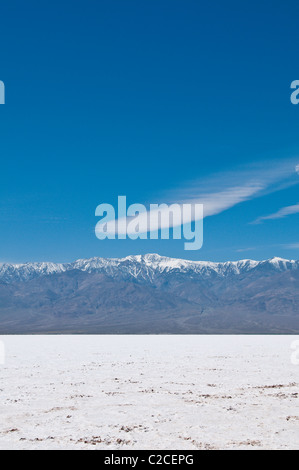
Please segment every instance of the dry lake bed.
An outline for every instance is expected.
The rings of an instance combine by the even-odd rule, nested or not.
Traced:
[[[299,449],[299,367],[296,354],[290,345],[299,338],[292,336],[0,336],[0,351],[5,350],[5,357],[0,358],[0,449],[188,449]]]

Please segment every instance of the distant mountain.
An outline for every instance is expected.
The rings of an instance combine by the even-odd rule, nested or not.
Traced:
[[[221,263],[175,259],[150,254],[117,259],[94,258],[66,264],[44,263],[0,264],[0,334],[11,333],[208,333],[299,333],[299,261],[292,261],[276,258],[260,262],[251,260]]]
[[[244,260],[232,262],[219,263],[203,261],[193,261],[163,257],[157,254],[149,254],[145,255],[129,256],[125,258],[117,259],[97,258],[78,260],[72,263],[58,264],[50,262],[18,264],[0,264],[0,282],[11,283],[18,281],[27,281],[39,277],[77,270],[90,273],[94,272],[106,274],[112,277],[124,277],[125,279],[132,278],[139,280],[152,281],[157,275],[178,272],[208,278],[218,276],[223,277],[231,275],[237,275],[254,270],[264,272],[281,272],[299,269],[299,261],[287,260],[280,258],[273,258],[269,260],[263,261]]]

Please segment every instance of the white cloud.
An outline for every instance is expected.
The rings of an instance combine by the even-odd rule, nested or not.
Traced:
[[[184,185],[184,186],[160,195],[160,201],[150,201],[160,204],[163,202],[169,204],[177,204],[181,206],[184,204],[203,204],[204,210],[204,217],[213,216],[229,209],[241,203],[285,188],[299,183],[297,176],[294,170],[295,166],[295,161],[283,161],[265,162],[250,166],[244,167],[235,171],[225,172],[215,174],[210,177],[194,181]],[[139,232],[148,231],[149,210],[138,215],[139,228]],[[118,233],[126,233],[126,219],[119,218],[117,222],[118,224]],[[158,226],[151,226],[151,231],[163,228],[163,212]],[[173,218],[172,227],[178,226]],[[167,209],[165,215],[165,220],[168,213]],[[108,222],[108,232],[110,231]]]
[[[299,241],[298,243],[294,243],[288,244],[283,245],[284,248],[289,249],[299,249]]]
[[[293,214],[299,213],[299,204],[295,204],[297,205],[288,206],[281,209],[275,213],[257,218],[253,223],[254,224],[258,224],[263,222],[264,221],[268,220],[272,220],[284,218],[290,215],[295,215]]]

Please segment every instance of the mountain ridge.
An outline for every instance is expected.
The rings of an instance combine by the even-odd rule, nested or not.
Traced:
[[[0,334],[43,334],[47,333],[86,334],[278,334],[299,334],[299,262],[275,257],[265,261],[244,260],[221,263],[183,260],[151,254],[110,259],[104,258],[81,259],[71,263],[29,263],[15,265],[7,264],[0,265]]]
[[[276,257],[260,261],[249,259],[243,259],[236,261],[217,262],[185,260],[185,259],[167,257],[156,254],[148,254],[144,255],[133,255],[122,258],[109,258],[95,257],[87,259],[79,259],[73,262],[69,263],[37,262],[20,263],[16,264],[8,263],[4,263],[0,264],[0,282],[8,282],[24,281],[47,275],[60,273],[73,270],[78,270],[86,272],[104,272],[109,275],[113,275],[117,270],[122,269],[133,277],[138,278],[141,269],[156,272],[168,272],[178,270],[185,272],[187,271],[207,277],[213,274],[224,276],[232,274],[238,275],[260,267],[267,267],[272,268],[277,271],[282,271],[299,269],[299,261],[295,260],[290,260]]]

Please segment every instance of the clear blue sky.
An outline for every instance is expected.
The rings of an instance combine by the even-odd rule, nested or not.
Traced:
[[[273,256],[299,259],[298,212],[278,218],[274,215],[282,209],[299,203],[298,185],[287,184],[285,175],[279,178],[280,167],[290,164],[291,180],[295,183],[294,163],[299,163],[299,107],[290,103],[290,83],[299,78],[299,1],[266,1],[135,0],[35,1],[11,0],[0,5],[0,78],[6,85],[6,104],[0,107],[0,261],[17,262],[48,260],[65,261],[96,256],[114,257],[153,252],[169,256],[221,261],[244,258],[264,259]],[[164,202],[167,193],[178,195],[189,187],[200,189],[211,181],[211,193],[222,184],[229,186],[239,178],[241,185],[246,184],[253,164],[260,169],[262,181],[267,181],[268,171],[278,168],[274,182],[267,182],[261,194],[204,220],[204,247],[201,251],[185,252],[183,241],[99,241],[94,234],[96,206],[103,202],[115,204],[118,195],[127,195],[129,203]],[[252,224],[256,219],[272,214],[272,218]]]

